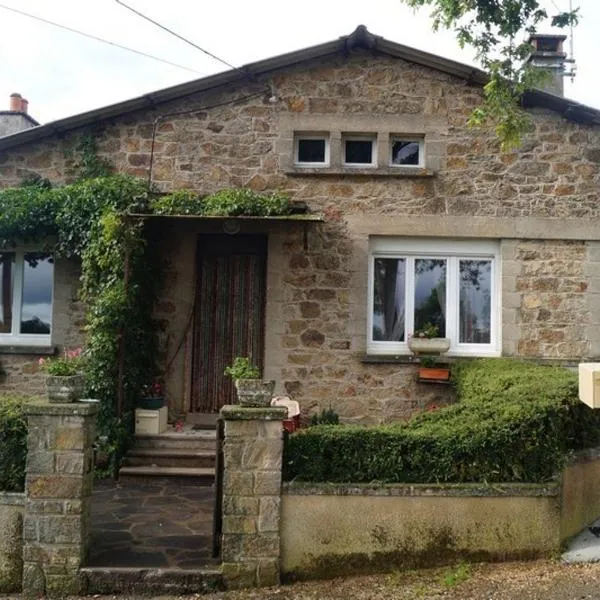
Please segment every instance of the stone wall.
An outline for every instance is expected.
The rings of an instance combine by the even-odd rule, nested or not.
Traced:
[[[365,364],[368,236],[381,234],[502,239],[503,354],[575,360],[600,356],[600,307],[595,300],[596,284],[591,284],[596,257],[593,245],[599,240],[600,196],[597,183],[600,172],[600,127],[571,123],[548,110],[532,109],[535,129],[518,152],[502,153],[492,132],[467,128],[467,116],[481,98],[481,90],[451,76],[397,59],[356,51],[347,56],[316,60],[272,75],[279,102],[271,105],[261,93],[234,105],[202,108],[260,92],[261,85],[244,84],[233,90],[214,90],[99,123],[96,130],[101,153],[123,172],[146,178],[149,171],[152,125],[156,115],[198,107],[196,114],[163,118],[157,130],[152,181],[164,191],[188,187],[205,194],[229,186],[248,186],[257,190],[284,190],[323,217],[324,223],[308,226],[306,249],[302,228],[270,229],[265,373],[278,381],[279,391],[292,394],[306,411],[332,406],[347,420],[374,422],[406,417],[421,407],[444,399],[443,388],[416,386],[414,365]],[[403,176],[378,168],[371,173],[297,173],[290,165],[294,130],[309,130],[316,126],[338,131],[412,132],[424,134],[429,174]],[[194,236],[209,229],[189,230],[181,240],[171,224],[164,229],[164,253],[168,267],[166,290],[157,307],[157,315],[165,325],[163,355],[167,360],[177,353],[166,382],[176,409],[186,411],[189,392],[189,290],[194,278]],[[44,140],[6,152],[0,157],[0,186],[13,185],[31,171],[58,182],[67,180],[64,153],[80,132],[74,131],[59,139]]]
[[[23,566],[22,555],[23,544],[22,540],[23,508],[25,497],[23,493],[0,492],[0,593],[20,592]]]

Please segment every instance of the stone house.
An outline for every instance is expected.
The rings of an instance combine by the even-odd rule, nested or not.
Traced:
[[[101,152],[119,171],[151,180],[162,191],[190,188],[202,193],[243,186],[262,191],[282,190],[308,206],[312,220],[150,217],[149,229],[167,265],[166,284],[155,313],[165,325],[162,347],[171,414],[213,412],[231,399],[231,388],[221,374],[234,355],[252,353],[266,376],[277,380],[277,391],[298,399],[304,411],[333,407],[346,421],[381,422],[406,417],[447,395],[447,387],[420,383],[406,340],[416,329],[431,323],[452,340],[448,356],[512,356],[567,363],[600,357],[600,112],[562,97],[561,37],[536,37],[538,60],[555,67],[554,92],[533,91],[524,98],[535,127],[520,150],[503,154],[492,131],[467,127],[468,116],[481,99],[486,74],[468,66],[385,40],[359,27],[354,33],[331,42],[276,57],[0,138],[0,186],[13,186],[32,171],[57,183],[66,180],[65,151],[81,133],[93,132]],[[58,347],[73,347],[81,342],[82,308],[77,300],[77,265],[58,260],[43,272],[29,273],[20,248],[2,255],[16,264],[15,293],[3,290],[3,325],[0,340],[6,388],[40,386],[37,357]],[[27,335],[5,323],[8,314],[37,316],[48,325],[44,331]]]

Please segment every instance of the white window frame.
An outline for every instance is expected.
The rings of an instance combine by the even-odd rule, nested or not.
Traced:
[[[446,283],[446,337],[450,338],[451,344],[447,356],[499,356],[501,352],[501,294],[500,249],[499,242],[490,240],[443,240],[428,238],[401,238],[382,236],[375,236],[370,239],[370,248],[368,273],[367,350],[368,354],[391,355],[410,355],[407,340],[414,330],[414,259],[422,258],[443,259],[447,260]],[[459,314],[460,306],[459,260],[491,260],[491,338],[489,344],[459,343]],[[373,340],[374,280],[374,264],[376,258],[389,258],[408,259],[406,265],[405,300],[405,342],[377,341]]]
[[[15,254],[13,288],[12,325],[11,333],[0,333],[0,346],[36,346],[47,347],[51,346],[51,338],[53,329],[54,295],[54,287],[55,273],[53,273],[51,294],[52,298],[52,311],[50,323],[50,334],[20,334],[23,294],[24,272],[24,258],[25,254],[44,251],[38,247],[20,247],[15,249],[7,248],[0,250],[3,253],[11,253]]]
[[[327,167],[330,165],[330,143],[329,136],[325,134],[310,134],[296,134],[294,142],[294,167],[320,168]],[[324,161],[322,162],[308,162],[299,160],[299,144],[301,140],[316,141],[324,141],[325,146]]]
[[[372,168],[378,166],[377,139],[377,135],[373,134],[344,134],[342,137],[342,164],[344,167],[359,168]],[[351,163],[346,161],[346,141],[360,141],[362,142],[371,141],[372,153],[371,163]]]
[[[390,138],[389,154],[390,166],[394,168],[404,169],[409,168],[423,168],[425,165],[425,146],[424,139],[416,137],[397,135],[392,135]],[[393,144],[396,142],[411,142],[418,143],[419,147],[419,161],[417,165],[397,164],[393,162]]]

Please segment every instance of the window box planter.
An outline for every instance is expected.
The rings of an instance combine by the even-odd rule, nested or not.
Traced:
[[[448,382],[450,378],[450,369],[447,367],[439,366],[437,367],[420,367],[418,376],[420,381],[426,382],[431,381],[444,382]]]
[[[451,342],[449,338],[435,338],[413,337],[408,338],[408,347],[416,355],[422,354],[435,355],[443,354],[449,350]]]
[[[243,407],[267,407],[271,405],[275,383],[275,380],[249,379],[238,379],[235,383],[239,405]]]
[[[83,394],[84,382],[84,376],[80,374],[67,376],[65,375],[47,375],[46,384],[47,395],[50,403],[70,403],[75,402],[81,398]]]
[[[141,409],[148,410],[158,410],[164,406],[165,396],[147,396],[145,397],[140,397],[137,402],[137,407]]]

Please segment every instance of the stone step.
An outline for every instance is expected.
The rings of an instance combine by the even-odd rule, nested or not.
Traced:
[[[209,468],[171,467],[157,466],[152,465],[150,466],[122,466],[119,471],[119,480],[128,481],[132,481],[137,478],[142,479],[146,479],[158,477],[168,477],[200,485],[213,485],[215,476],[215,468]]]
[[[171,467],[214,468],[216,455],[214,450],[202,450],[179,448],[170,449],[142,448],[134,447],[127,452],[123,464],[127,466],[154,466]]]
[[[206,594],[224,590],[225,586],[220,569],[216,567],[215,561],[207,561],[207,565],[201,568],[191,569],[127,567],[122,568],[84,567],[79,570],[83,594],[130,594],[152,596],[192,594]]]
[[[216,445],[216,432],[213,428],[212,430],[195,430],[189,433],[181,433],[169,431],[159,435],[139,434],[135,436],[134,447],[138,449],[146,448],[163,449],[186,449],[215,451]]]

